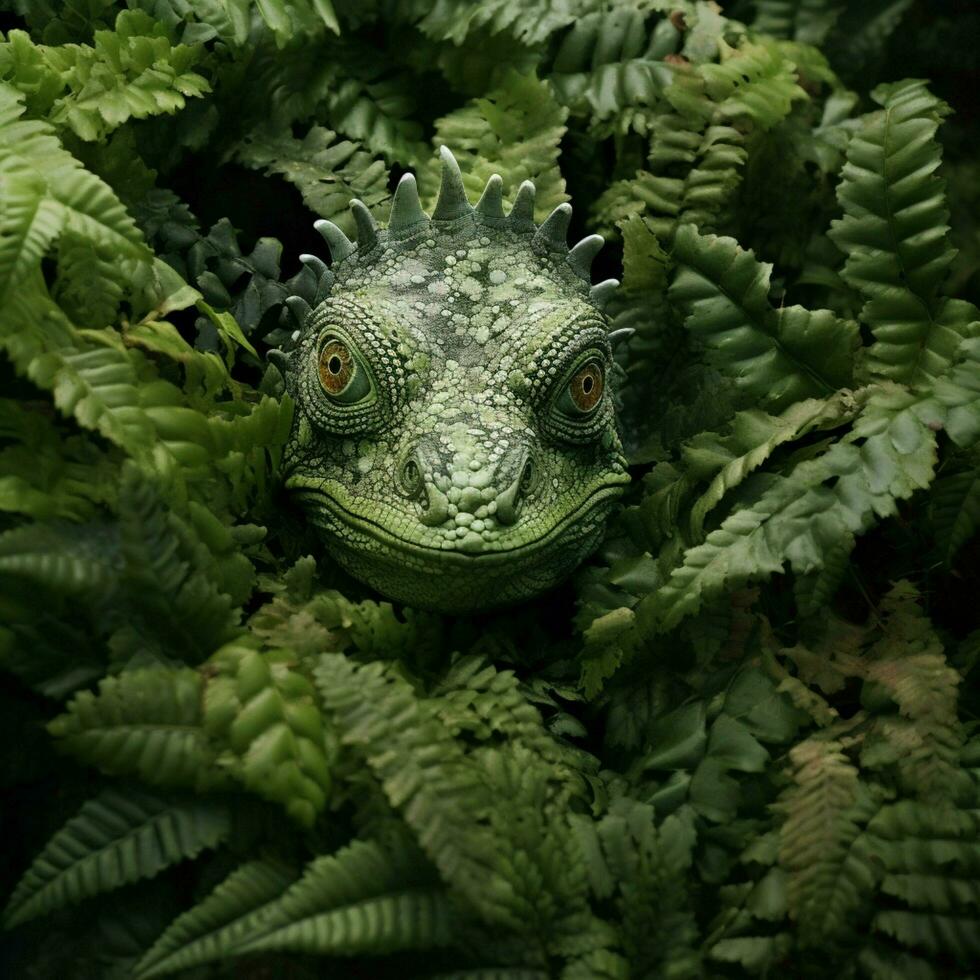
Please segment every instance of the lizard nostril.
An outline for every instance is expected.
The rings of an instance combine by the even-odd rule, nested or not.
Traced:
[[[535,488],[537,481],[537,471],[532,458],[528,458],[523,467],[520,478],[520,491],[522,496],[529,494]]]

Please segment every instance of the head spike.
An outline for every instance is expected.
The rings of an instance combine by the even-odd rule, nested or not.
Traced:
[[[610,332],[607,336],[610,345],[614,348],[620,344],[627,341],[636,333],[636,329],[631,327],[625,327]]]
[[[319,232],[326,242],[329,248],[333,262],[338,263],[354,252],[355,247],[339,227],[332,222],[324,219],[320,219],[314,223],[314,228]]]
[[[557,206],[539,227],[534,235],[534,243],[553,247],[566,248],[566,236],[572,213],[571,205],[566,202]]]
[[[305,325],[307,318],[313,309],[306,300],[299,296],[294,295],[286,298],[285,303],[289,309],[297,325],[301,328]]]
[[[591,287],[590,292],[590,299],[601,309],[605,308],[614,291],[617,289],[620,283],[617,279],[611,278],[603,281]]]
[[[329,276],[329,270],[325,263],[316,256],[308,253],[304,253],[299,256],[301,263],[309,268],[314,274],[318,282],[325,276]]]
[[[267,354],[268,360],[285,376],[289,369],[290,365],[290,360],[288,354],[278,349],[270,349]]]
[[[354,219],[356,228],[358,249],[362,254],[370,251],[378,242],[378,226],[373,216],[363,202],[357,199],[353,199],[349,206]]]
[[[442,168],[440,188],[436,205],[432,215],[432,220],[452,220],[469,213],[473,210],[468,201],[460,169],[453,155],[446,145],[442,145],[439,150]]]
[[[501,219],[505,218],[502,201],[502,191],[503,183],[500,174],[492,174],[488,180],[484,190],[476,206],[475,211],[488,218]]]
[[[525,180],[519,187],[509,218],[512,225],[525,226],[529,224],[533,227],[533,222],[535,195],[535,186],[531,181]]]
[[[592,262],[604,243],[604,238],[600,235],[590,235],[583,239],[574,246],[568,256],[567,261],[573,271],[587,281],[590,281],[590,271]]]
[[[394,194],[389,219],[388,230],[389,236],[397,239],[406,237],[422,222],[428,222],[428,218],[421,206],[416,181],[414,175],[407,172],[400,180]]]

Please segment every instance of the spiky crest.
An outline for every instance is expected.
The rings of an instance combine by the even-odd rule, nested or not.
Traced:
[[[534,222],[535,185],[527,179],[519,186],[510,214],[505,214],[503,206],[503,182],[499,174],[491,175],[476,206],[469,204],[458,162],[447,146],[439,148],[441,164],[441,184],[431,217],[423,211],[414,174],[407,173],[401,178],[394,193],[387,228],[381,229],[364,203],[356,198],[350,204],[358,241],[352,242],[336,224],[322,218],[313,224],[327,243],[333,266],[353,256],[362,261],[382,243],[404,241],[428,232],[434,223],[447,224],[466,218],[490,227],[507,228],[519,234],[533,233],[532,243],[536,249],[566,253],[566,262],[574,273],[589,283],[591,264],[604,242],[600,235],[589,235],[569,250],[565,240],[573,211],[569,203],[559,204],[539,227]],[[317,277],[317,304],[328,294],[334,280],[334,273],[316,256],[305,254],[299,258]],[[608,279],[588,289],[589,300],[599,309],[604,309],[612,293],[619,284],[617,279]],[[290,297],[286,302],[297,323],[303,327],[311,311],[310,304],[298,297]],[[278,365],[276,356],[280,352],[270,352],[270,358]]]

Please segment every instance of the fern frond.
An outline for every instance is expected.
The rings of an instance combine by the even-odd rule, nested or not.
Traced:
[[[360,749],[377,775],[391,804],[399,809],[446,881],[479,908],[500,900],[487,893],[487,883],[493,876],[487,839],[475,820],[491,804],[474,768],[466,765],[461,749],[446,727],[426,712],[405,681],[387,675],[379,662],[357,667],[341,654],[324,654],[315,672],[317,687],[343,741]]]
[[[115,492],[112,482],[116,473],[116,466],[110,455],[91,445],[87,440],[64,433],[52,420],[12,399],[0,399],[0,437],[6,443],[0,452],[0,510],[42,520],[70,520],[76,522],[94,518],[97,506],[114,502]]]
[[[719,46],[721,57],[719,64],[709,63],[699,66],[699,71],[705,81],[707,94],[716,105],[715,112],[721,119],[747,118],[763,130],[770,129],[788,115],[793,102],[808,97],[796,81],[795,64],[787,57],[784,49],[774,42],[762,40],[758,42],[745,42],[737,48],[731,48],[722,41]]]
[[[751,26],[754,31],[813,45],[821,44],[840,17],[844,3],[839,0],[756,0],[755,6],[756,14]]]
[[[246,166],[282,175],[297,187],[308,207],[321,217],[334,221],[349,234],[354,235],[353,220],[347,207],[352,199],[359,198],[370,208],[376,209],[389,199],[388,174],[383,162],[361,148],[359,143],[337,138],[337,133],[319,126],[312,126],[301,140],[292,136],[289,130],[267,127],[256,130],[241,143],[236,152],[237,159]]]
[[[97,141],[131,118],[142,118],[160,113],[172,113],[183,107],[187,97],[200,97],[211,89],[204,77],[190,70],[202,58],[203,50],[200,46],[174,45],[159,33],[156,22],[142,10],[124,10],[118,14],[114,30],[95,31],[94,45],[39,46],[37,61],[55,78],[59,91],[46,115],[53,124],[69,128],[82,140]],[[31,42],[21,31],[12,42],[22,47]]]
[[[429,151],[423,139],[422,126],[412,117],[418,112],[413,92],[414,76],[400,71],[393,74],[386,64],[380,64],[376,50],[372,48],[359,49],[349,42],[343,48],[345,74],[326,98],[325,117],[331,128],[351,139],[359,141],[370,154],[383,156],[388,164],[398,162],[407,167],[419,165],[425,160]]]
[[[865,764],[895,761],[906,790],[933,804],[970,793],[970,779],[960,767],[959,757],[964,741],[964,732],[957,713],[958,687],[962,677],[946,662],[942,644],[917,602],[918,594],[907,582],[898,582],[882,599],[880,608],[885,632],[869,651],[870,662],[865,670],[867,678],[881,686],[898,707],[901,717],[882,716],[874,735],[869,737],[861,757]]]
[[[402,846],[390,851],[373,842],[357,841],[333,855],[324,855],[310,863],[300,878],[279,863],[252,863],[236,871],[197,907],[173,923],[138,966],[137,977],[153,977],[226,957],[266,949],[282,949],[338,955],[447,945],[451,918],[444,896],[432,888],[431,873],[414,848],[402,841]]]
[[[203,726],[203,677],[191,669],[148,668],[130,671],[101,680],[97,693],[82,691],[68,704],[67,711],[49,722],[48,731],[59,740],[61,749],[111,775],[134,775],[150,785],[204,789],[228,783],[227,776],[216,766],[217,752],[209,742]]]
[[[510,69],[496,89],[436,121],[435,144],[450,146],[460,165],[464,184],[471,199],[478,199],[493,172],[502,176],[504,199],[512,200],[523,180],[532,180],[536,185],[535,220],[542,221],[555,206],[567,200],[565,182],[558,165],[559,143],[564,133],[568,110],[557,103],[546,82]],[[425,203],[434,204],[439,184],[439,163],[433,159],[418,173]]]
[[[451,905],[444,891],[440,889],[410,891],[364,900],[354,905],[315,915],[305,920],[294,921],[264,935],[251,938],[240,947],[243,954],[272,950],[285,950],[324,955],[349,955],[360,953],[383,954],[408,949],[426,949],[450,945],[453,936]]]
[[[263,21],[274,33],[277,43],[281,46],[296,36],[304,37],[321,31],[325,27],[336,35],[341,32],[331,0],[269,0],[255,0],[255,5]]]
[[[631,127],[644,128],[634,116],[639,109],[639,121],[661,97],[663,89],[673,78],[672,70],[663,61],[664,56],[677,50],[678,31],[667,21],[661,21],[655,30],[648,29],[649,13],[636,9],[614,7],[606,11],[590,13],[576,20],[571,29],[562,39],[547,77],[559,99],[574,114],[588,117],[592,125],[616,118],[615,130],[622,132]]]
[[[379,780],[391,805],[397,807],[444,880],[488,926],[531,935],[548,935],[550,944],[558,945],[591,928],[592,921],[584,902],[584,877],[562,808],[555,803],[563,796],[551,769],[519,744],[508,744],[506,749],[478,749],[469,757],[437,716],[431,702],[419,700],[405,681],[384,671],[382,663],[356,666],[340,654],[324,654],[315,672],[319,690],[344,742],[358,748]],[[511,802],[503,811],[493,802],[504,797]]]
[[[872,525],[876,519],[894,515],[897,502],[932,482],[936,450],[935,433],[927,423],[929,399],[922,401],[904,391],[888,388],[872,395],[850,434],[819,457],[798,463],[788,476],[778,476],[751,505],[734,511],[703,543],[686,551],[683,564],[673,570],[669,580],[659,590],[641,600],[636,614],[645,623],[659,622],[659,629],[668,629],[699,608],[704,598],[728,587],[781,572],[787,563],[797,574],[807,574],[823,567],[826,555]]]
[[[585,852],[593,855],[590,877],[598,897],[605,898],[615,891],[621,925],[622,947],[631,966],[642,975],[651,973],[681,977],[698,975],[701,958],[696,949],[698,934],[690,895],[685,880],[692,861],[697,837],[690,811],[674,814],[657,824],[652,807],[627,798],[619,798],[612,803],[607,814],[596,823],[583,818],[576,819],[576,828],[585,842]]]
[[[289,652],[264,653],[244,639],[223,647],[208,661],[207,669],[215,674],[206,687],[204,707],[204,724],[214,739],[227,742],[230,751],[221,761],[251,790],[268,799],[282,804],[296,821],[309,828],[324,807],[332,785],[330,747],[320,711],[316,705],[312,683],[291,667]]]
[[[796,922],[802,944],[810,947],[838,939],[854,929],[853,917],[876,884],[876,875],[861,838],[862,830],[879,806],[860,784],[858,772],[844,754],[841,742],[813,737],[797,744],[790,750],[793,783],[774,806],[785,817],[780,831],[779,862],[789,873],[789,912]]]
[[[975,811],[907,800],[883,807],[867,826],[868,849],[884,869],[882,888],[900,906],[878,910],[872,924],[878,934],[893,937],[899,945],[899,956],[907,959],[909,952],[934,958],[939,955],[953,958],[964,965],[975,963],[980,951],[980,912],[977,908],[977,884],[980,879],[980,828]],[[894,957],[894,951],[877,944],[869,951]]]
[[[452,41],[456,45],[462,45],[472,33],[483,29],[492,35],[504,32],[523,44],[534,45],[543,41],[555,32],[575,20],[579,12],[578,5],[572,0],[547,0],[542,4],[528,5],[515,0],[492,0],[474,5],[465,0],[434,0],[419,7],[427,12],[417,25],[423,33],[435,39]]]
[[[980,462],[974,454],[961,459],[953,459],[948,469],[943,470],[933,486],[929,508],[929,515],[938,554],[947,566],[951,565],[958,552],[980,527]]]
[[[688,329],[707,344],[718,367],[730,376],[745,394],[777,409],[802,398],[823,397],[851,383],[853,353],[857,340],[856,325],[840,321],[831,311],[809,311],[797,306],[773,310],[768,300],[770,265],[757,262],[752,252],[742,250],[733,239],[699,235],[694,226],[686,225],[677,230],[673,255],[679,269],[670,290],[671,300],[683,309]]]
[[[861,400],[847,392],[821,400],[809,399],[792,404],[778,416],[771,416],[757,410],[739,412],[732,421],[730,434],[721,438],[705,434],[687,442],[680,449],[689,474],[699,479],[705,479],[714,473],[709,486],[692,506],[690,520],[692,538],[697,541],[702,537],[705,518],[730,490],[739,485],[782,444],[799,438],[811,431],[837,427],[853,419],[860,409]]]
[[[115,639],[116,650],[141,648],[168,650],[175,657],[199,662],[237,632],[239,614],[228,595],[219,590],[214,559],[208,548],[180,517],[163,503],[161,488],[130,463],[123,467],[119,502],[120,548],[123,566],[121,581],[128,601],[110,612],[109,625],[118,625],[120,632]]]
[[[224,802],[153,795],[133,788],[124,793],[111,788],[83,805],[79,813],[54,835],[19,882],[5,910],[5,925],[10,927],[91,896],[154,875],[169,866],[219,844],[229,834],[230,814]]]
[[[853,77],[857,78],[880,58],[891,36],[899,27],[914,0],[869,0],[858,5],[846,5],[836,25],[836,29],[828,40],[831,54],[835,63],[840,65]]]
[[[869,367],[877,376],[914,384],[934,380],[951,362],[962,339],[980,332],[980,315],[971,304],[941,299],[940,291],[955,252],[949,242],[943,180],[934,174],[940,163],[940,148],[933,136],[948,108],[919,81],[906,81],[878,87],[872,96],[884,108],[869,116],[849,144],[838,195],[845,216],[832,223],[830,236],[847,257],[841,276],[866,299],[861,315],[877,339],[869,354]]]
[[[173,921],[136,966],[136,976],[140,978],[157,976],[221,958],[226,946],[231,946],[251,924],[250,914],[279,898],[297,879],[299,873],[279,860],[260,859],[245,863],[234,871],[205,898]]]
[[[7,83],[0,83],[0,171],[4,179],[3,205],[0,213],[0,298],[6,304],[10,299],[10,285],[16,282],[19,288],[63,232],[69,229],[116,257],[119,262],[149,262],[150,256],[134,223],[107,184],[83,169],[77,160],[61,148],[49,123],[20,119],[24,112],[23,96]],[[123,264],[117,271],[118,281],[124,285],[130,269]]]

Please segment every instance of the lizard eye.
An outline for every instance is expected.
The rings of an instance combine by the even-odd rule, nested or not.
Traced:
[[[332,401],[350,405],[359,402],[372,393],[373,389],[370,375],[358,356],[346,342],[336,337],[329,337],[321,348],[318,359],[318,373],[321,385],[324,391]]]
[[[591,359],[579,367],[571,377],[557,400],[556,408],[565,415],[575,419],[590,415],[601,401],[605,385],[604,370],[603,366],[597,359]]]

